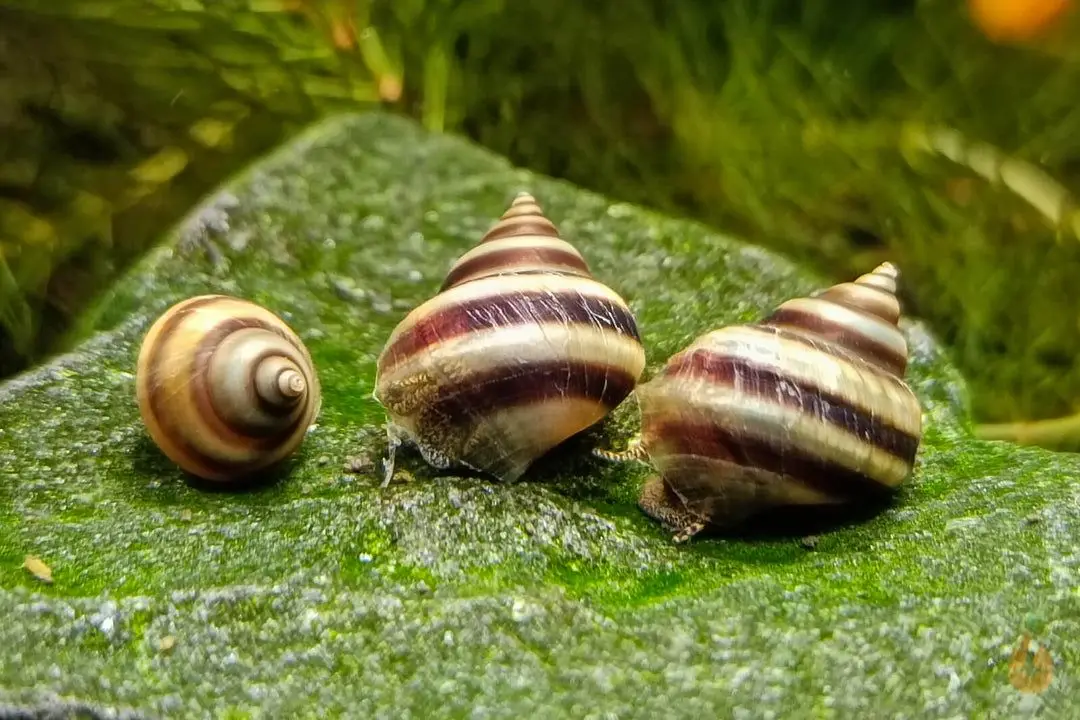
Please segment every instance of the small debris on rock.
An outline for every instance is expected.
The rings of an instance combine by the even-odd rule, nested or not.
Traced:
[[[347,459],[343,469],[345,473],[354,474],[358,474],[367,473],[375,467],[375,464],[368,455],[361,454],[361,455],[352,456]]]
[[[328,279],[332,291],[341,299],[347,302],[360,302],[368,298],[368,292],[359,286],[351,279],[341,276],[333,276]]]
[[[40,558],[28,554],[25,558],[23,567],[36,577],[39,580],[50,585],[53,581],[52,571],[50,567],[43,562]]]
[[[1041,694],[1049,687],[1053,679],[1053,658],[1045,646],[1040,645],[1032,652],[1030,647],[1032,640],[1031,636],[1025,632],[1010,658],[1010,662],[1008,667],[1010,684],[1022,693]]]

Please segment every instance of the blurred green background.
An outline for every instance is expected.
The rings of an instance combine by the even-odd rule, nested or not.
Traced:
[[[846,280],[886,258],[901,265],[907,312],[929,320],[970,380],[977,418],[988,423],[1065,417],[1065,421],[1006,428],[1000,433],[1067,449],[1080,448],[1080,368],[1076,360],[1080,342],[1080,223],[1072,194],[1080,185],[1080,13],[1070,12],[1023,39],[989,35],[962,0],[831,2],[823,0],[624,0],[606,3],[415,0],[0,0],[0,376],[10,375],[78,341],[87,326],[85,308],[215,185],[320,116],[343,110],[384,109],[416,117],[433,131],[465,134],[519,164],[622,199],[692,218],[800,258],[831,279]],[[1054,6],[1045,1],[997,4],[1007,10]]]

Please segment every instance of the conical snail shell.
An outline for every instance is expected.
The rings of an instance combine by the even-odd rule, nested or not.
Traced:
[[[670,359],[658,375],[635,390],[642,413],[641,447],[659,473],[642,491],[641,506],[649,515],[692,534],[706,525],[732,525],[769,506],[842,503],[885,493],[899,485],[911,472],[921,438],[921,407],[903,378],[907,363],[907,344],[897,325],[901,312],[896,294],[897,270],[887,262],[870,273],[812,296],[789,300],[757,324],[727,327],[707,333]]]
[[[618,293],[593,278],[581,254],[564,240],[530,194],[521,193],[475,248],[463,255],[452,267],[439,293],[407,315],[392,333],[378,359],[375,398],[389,411],[392,432],[416,445],[428,463],[443,469],[459,463],[509,482],[518,479],[540,455],[602,419],[631,392],[644,367],[645,356],[633,314]]]
[[[136,384],[139,408],[149,435],[165,454],[187,472],[208,480],[229,481],[265,469],[296,451],[321,407],[321,388],[309,353],[297,335],[279,317],[252,302],[221,295],[207,295],[188,299],[171,307],[154,323],[143,340],[138,360]]]

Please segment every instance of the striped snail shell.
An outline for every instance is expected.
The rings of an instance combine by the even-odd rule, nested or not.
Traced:
[[[645,483],[638,504],[650,516],[677,531],[676,541],[683,541],[707,527],[735,526],[755,513],[775,507],[838,504],[887,497],[912,471],[923,428],[919,401],[903,379],[907,363],[907,344],[898,327],[900,307],[896,294],[898,271],[886,262],[872,272],[809,297],[788,300],[758,323],[727,327],[706,333],[671,358],[655,377],[635,390],[642,416],[641,436],[628,453],[597,453],[613,459],[646,458],[659,474]]]
[[[619,294],[594,278],[581,254],[562,237],[531,195],[521,192],[496,224],[452,266],[438,293],[408,314],[392,332],[378,360],[374,397],[388,411],[390,444],[384,485],[391,480],[395,448],[404,441],[415,446],[428,464],[443,470],[459,464],[509,483],[519,478],[537,458],[568,438],[598,422],[630,393],[644,368],[645,356],[633,314]]]
[[[309,352],[295,333],[276,315],[254,303],[222,295],[204,295],[185,300],[169,308],[150,328],[139,350],[136,381],[138,405],[148,433],[163,453],[184,470],[203,479],[222,482],[239,479],[269,467],[292,454],[298,448],[321,407],[321,389]]]

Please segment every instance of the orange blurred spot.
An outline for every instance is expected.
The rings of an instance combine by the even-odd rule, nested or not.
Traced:
[[[1026,632],[1011,657],[1008,669],[1010,683],[1020,692],[1039,694],[1045,691],[1049,686],[1053,678],[1053,660],[1048,650],[1041,645],[1032,657],[1029,650],[1031,639]]]
[[[378,79],[378,94],[383,101],[391,102],[395,102],[400,99],[403,90],[401,81],[399,78],[389,75],[384,75]]]
[[[351,50],[356,48],[356,32],[351,18],[347,17],[343,19],[339,18],[330,18],[330,25],[331,35],[334,45],[341,50]]]
[[[1000,42],[1033,40],[1049,28],[1055,21],[1059,20],[1072,5],[1072,0],[967,0],[970,14],[973,21],[989,39]]]

